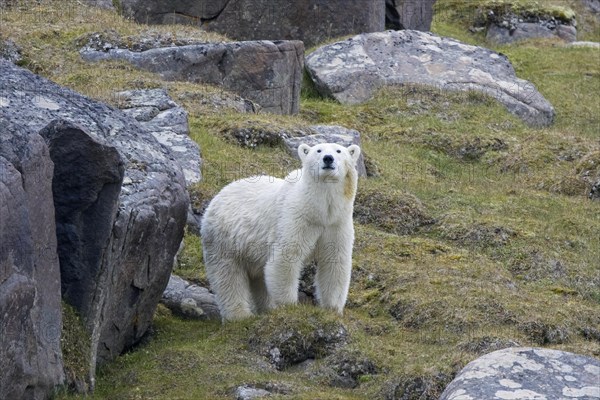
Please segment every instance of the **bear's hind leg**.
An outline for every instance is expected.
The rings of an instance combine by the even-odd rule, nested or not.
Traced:
[[[215,294],[216,298],[223,321],[241,319],[249,317],[253,315],[253,304],[249,278],[247,272],[232,261],[219,260],[218,265],[211,268],[207,268],[207,272],[211,287]]]

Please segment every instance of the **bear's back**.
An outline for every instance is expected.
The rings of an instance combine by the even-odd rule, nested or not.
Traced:
[[[204,240],[214,243],[228,243],[235,248],[229,249],[244,254],[252,258],[250,248],[264,246],[272,241],[276,224],[278,201],[281,197],[280,192],[286,183],[284,180],[268,176],[255,176],[232,182],[223,188],[212,200],[206,210],[202,220],[201,233]]]

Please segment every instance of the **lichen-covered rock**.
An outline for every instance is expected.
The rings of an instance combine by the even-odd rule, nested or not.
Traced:
[[[38,133],[39,127],[31,127],[14,121],[11,114],[22,112],[12,110],[9,102],[5,61],[0,61],[0,178],[0,400],[23,399],[47,399],[56,387],[64,382],[60,335],[62,327],[59,261],[57,251],[54,204],[52,197],[53,166],[46,143]]]
[[[154,48],[142,51],[132,51],[128,49],[110,47],[102,51],[86,45],[79,53],[86,61],[121,60],[132,63],[135,67],[157,73],[164,79],[212,84],[221,86],[259,104],[264,111],[279,114],[296,114],[299,109],[299,100],[304,58],[304,44],[299,41],[253,41],[249,42],[212,43]]]
[[[198,144],[189,137],[188,115],[184,108],[175,103],[164,89],[140,89],[119,92],[115,94],[120,109],[137,120],[143,128],[170,151],[172,158],[182,167],[187,187],[202,181],[201,169],[202,160]],[[188,215],[188,227],[195,232],[199,232],[200,217],[196,215],[191,206]]]
[[[216,303],[215,296],[206,288],[198,286],[189,282],[178,276],[172,274],[168,284],[162,296],[161,302],[171,310],[175,314],[186,318],[197,319],[219,319],[220,315],[218,307]]]
[[[414,84],[429,85],[443,91],[459,91],[475,90],[491,96],[503,104],[508,110],[533,126],[546,126],[552,124],[555,114],[554,108],[536,89],[532,83],[517,77],[513,68],[506,56],[484,48],[465,44],[456,40],[418,31],[405,30],[365,34],[321,47],[306,57],[306,67],[320,94],[335,98],[343,104],[358,104],[367,101],[383,86]]]
[[[580,398],[591,399],[600,398],[600,388],[598,380],[600,376],[600,360],[562,351],[537,348],[520,348],[504,349],[487,354],[469,363],[457,376],[444,391],[439,400],[520,399],[559,399]]]
[[[298,157],[297,149],[299,145],[303,143],[312,146],[322,143],[336,143],[346,147],[354,144],[361,146],[360,132],[339,126],[315,125],[308,127],[308,131],[313,132],[303,136],[288,136],[283,139],[286,148],[291,155]],[[363,151],[357,163],[357,168],[359,176],[363,177],[367,176]]]
[[[259,0],[201,0],[192,2],[179,0],[168,2],[163,1],[121,0],[120,3],[125,14],[142,23],[163,24],[179,23],[200,26],[204,29],[221,33],[236,40],[302,40],[308,47],[336,37],[357,33],[383,31],[385,22],[385,0],[329,0],[325,3],[321,0],[299,0],[289,1]]]
[[[3,135],[20,128],[33,136],[42,130],[55,165],[53,195],[55,203],[62,287],[66,300],[78,309],[91,336],[90,365],[92,383],[97,361],[108,361],[139,340],[150,325],[155,309],[168,282],[174,258],[183,235],[189,201],[183,174],[167,150],[142,128],[137,122],[120,111],[61,87],[12,64],[0,60],[0,82],[3,119],[15,128],[3,130]]]
[[[235,392],[236,400],[250,400],[262,398],[271,396],[271,392],[264,389],[253,387],[248,385],[244,385],[236,388]]]

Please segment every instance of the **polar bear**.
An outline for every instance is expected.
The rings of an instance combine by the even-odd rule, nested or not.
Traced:
[[[216,297],[223,321],[241,319],[278,306],[297,303],[299,281],[303,266],[312,261],[317,263],[315,285],[317,301],[321,306],[343,312],[350,283],[354,232],[352,216],[357,184],[356,163],[362,150],[356,145],[345,147],[336,144],[329,143],[312,146],[301,144],[297,149],[303,168],[291,172],[284,180],[268,176],[256,176],[231,183],[222,189],[211,201],[204,214],[201,225],[201,232],[204,260],[208,279]]]

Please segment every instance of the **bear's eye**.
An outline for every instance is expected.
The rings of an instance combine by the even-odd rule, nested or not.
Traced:
[[[337,153],[341,153],[341,150],[337,150]]]
[[[322,153],[321,152],[320,148],[319,150],[317,150],[318,153]]]

